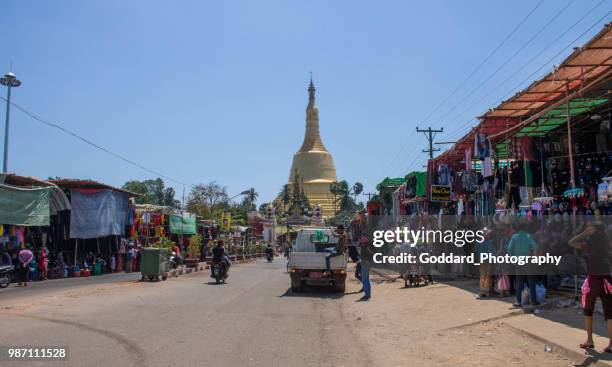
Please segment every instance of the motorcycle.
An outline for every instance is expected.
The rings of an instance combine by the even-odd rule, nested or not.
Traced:
[[[225,263],[221,261],[222,262],[213,262],[211,266],[212,266],[212,276],[215,278],[216,284],[220,284],[221,282],[225,283],[225,278],[227,277],[225,273],[225,267],[226,267]]]
[[[273,255],[271,253],[267,253],[266,255],[266,259],[268,263],[272,262],[273,258]]]
[[[171,252],[169,258],[168,257],[169,267],[172,269],[177,269],[179,265],[180,265],[182,264],[182,260],[180,256],[178,256],[175,252]]]
[[[2,265],[4,266],[0,266],[0,288],[6,288],[10,283],[13,277],[14,267],[13,265]]]

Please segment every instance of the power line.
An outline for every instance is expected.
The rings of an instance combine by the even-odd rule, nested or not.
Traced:
[[[544,0],[540,0],[536,5],[515,27],[495,48],[460,84],[431,112],[425,118],[422,122],[427,122],[439,109],[463,87],[491,58],[498,51],[502,48],[505,44],[518,30],[541,5]],[[410,137],[408,137],[389,165],[389,169],[397,159],[408,144]]]
[[[484,95],[478,100],[453,118],[449,123],[449,124],[457,120],[461,116],[483,101],[485,98],[489,97],[501,87],[521,72],[521,71],[554,45],[558,41],[588,16],[598,7],[606,1],[603,0],[597,4],[564,32],[560,35],[541,51],[516,70],[516,71],[500,83],[498,83],[496,87]],[[611,13],[609,12],[599,19],[585,31],[572,41],[554,56],[546,62],[539,68],[522,81],[505,96],[510,94],[524,83],[532,78],[537,73],[546,66],[569,47],[573,46],[576,42],[608,16]],[[469,120],[459,126],[458,130],[454,130],[456,134],[458,131],[460,135],[473,119],[471,117]]]
[[[575,0],[571,0],[561,9],[546,23],[530,38],[511,56],[491,74],[486,78],[468,94],[464,98],[459,101],[433,124],[438,124],[443,119],[450,113],[460,106],[464,102],[475,93],[480,90],[480,88],[495,76],[502,69],[506,66],[522,51],[532,42],[551,24],[571,5],[575,2]]]
[[[520,28],[536,10],[540,7],[544,0],[540,0],[536,5],[515,27],[502,41],[466,78],[433,110],[422,122],[425,122],[446,103],[449,99],[453,97],[457,91],[461,89],[477,72],[484,66],[497,51],[502,48],[505,44]]]
[[[118,154],[104,147],[65,128],[58,124],[44,120],[28,110],[13,102],[10,103],[10,104],[31,118],[50,127],[57,129],[87,144],[112,156],[147,172],[157,176],[187,187],[194,188],[194,186],[175,179],[161,173],[157,172]],[[1,100],[7,101],[4,97],[0,97]]]

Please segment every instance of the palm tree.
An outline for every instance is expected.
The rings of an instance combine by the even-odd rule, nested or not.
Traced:
[[[249,208],[253,208],[254,205],[259,195],[254,188],[250,188],[247,193],[245,198],[249,205]]]
[[[290,203],[291,197],[290,189],[288,184],[284,184],[279,194],[280,197],[283,204],[283,211],[285,211],[286,210],[286,206]]]

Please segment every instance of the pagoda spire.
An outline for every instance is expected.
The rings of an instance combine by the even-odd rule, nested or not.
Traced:
[[[303,143],[299,151],[301,152],[316,151],[327,151],[321,140],[319,126],[319,120],[318,109],[315,103],[315,95],[316,89],[312,79],[312,72],[310,78],[310,82],[308,87],[309,99],[306,111],[306,129]]]

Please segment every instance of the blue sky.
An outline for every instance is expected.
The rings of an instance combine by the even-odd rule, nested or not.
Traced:
[[[339,178],[363,182],[368,192],[385,176],[401,176],[425,162],[426,139],[414,133],[415,126],[445,127],[439,140],[451,140],[469,127],[469,121],[514,91],[523,79],[544,65],[539,77],[571,52],[571,47],[547,65],[549,58],[570,45],[581,45],[602,28],[609,15],[575,43],[571,42],[610,11],[610,2],[604,2],[556,43],[550,43],[601,1],[576,0],[505,67],[456,108],[452,109],[521,47],[569,1],[545,0],[498,52],[427,121],[423,120],[475,69],[536,5],[537,1],[301,1],[6,1],[0,16],[0,71],[8,71],[10,65],[24,84],[13,92],[13,101],[41,117],[57,123],[151,169],[190,184],[215,181],[227,186],[230,195],[255,186],[262,202],[272,200],[288,177],[292,156],[303,140],[309,71],[313,70],[324,143],[333,155]],[[118,186],[131,179],[147,179],[153,176],[44,125],[15,110],[12,114],[9,171],[41,177],[54,176],[95,179]],[[173,184],[180,196],[182,185]],[[499,83],[516,73],[507,83]],[[534,62],[522,66],[536,55]]]

